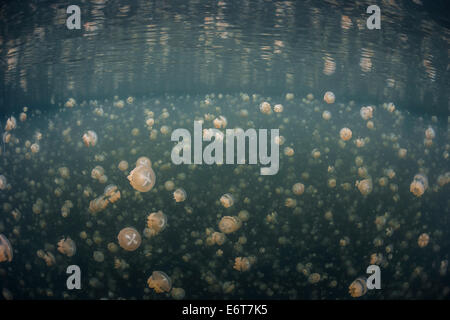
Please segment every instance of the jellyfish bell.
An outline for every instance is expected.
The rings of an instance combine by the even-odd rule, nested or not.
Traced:
[[[348,128],[342,128],[340,131],[340,136],[342,140],[347,141],[351,139],[352,137],[352,131]]]
[[[174,198],[176,202],[182,202],[186,200],[187,195],[185,190],[181,188],[179,188],[175,190],[173,194],[173,198]]]
[[[416,174],[413,179],[412,183],[410,185],[410,192],[412,193],[417,197],[421,197],[424,193],[428,187],[428,180],[426,176],[422,174]]]
[[[251,262],[249,258],[245,257],[237,257],[236,259],[235,257],[235,262],[233,268],[238,271],[243,272],[250,270],[251,266]]]
[[[427,139],[431,140],[435,138],[435,132],[433,128],[431,127],[430,127],[425,130],[425,135]]]
[[[4,175],[0,175],[0,190],[2,190],[6,189],[7,185],[7,180],[5,176]]]
[[[161,271],[153,271],[152,275],[148,278],[147,282],[149,287],[153,289],[157,293],[170,292],[170,291],[172,287],[172,281],[170,277],[168,275]]]
[[[373,107],[369,106],[367,107],[363,106],[360,110],[360,116],[365,120],[367,120],[373,117]]]
[[[120,246],[124,249],[128,251],[134,251],[140,246],[141,242],[141,237],[138,231],[135,229],[131,227],[126,227],[119,232],[118,237],[118,241]]]
[[[418,241],[419,248],[420,247],[422,248],[427,246],[429,242],[430,238],[428,234],[424,233],[423,233],[419,236]]]
[[[279,113],[283,112],[284,109],[283,105],[279,104],[276,104],[274,107],[274,112]]]
[[[366,294],[368,289],[367,290],[367,286],[366,279],[363,277],[359,277],[353,281],[350,285],[349,287],[349,291],[350,295],[354,298],[357,298],[362,296]]]
[[[142,156],[138,158],[136,162],[136,167],[143,166],[148,167],[146,168],[150,168],[152,167],[152,163],[149,157]]]
[[[59,252],[68,256],[68,257],[72,257],[76,252],[76,245],[74,241],[69,237],[61,239],[58,243],[58,248],[57,248]]]
[[[16,128],[17,124],[17,122],[14,116],[11,116],[11,117],[7,119],[5,129],[5,131],[10,131]]]
[[[371,193],[372,189],[373,189],[372,180],[369,178],[356,182],[356,185],[361,194],[365,196]]]
[[[82,137],[82,139],[84,143],[87,147],[94,146],[97,144],[98,139],[97,135],[94,131],[90,130],[89,129]]]
[[[0,262],[4,262],[6,261],[11,262],[13,258],[13,249],[9,241],[4,234],[0,234]]]
[[[127,178],[134,189],[141,192],[147,192],[151,190],[155,184],[156,180],[155,174],[152,168],[145,166],[141,165],[132,170]]]
[[[220,203],[221,203],[223,207],[228,208],[232,206],[233,206],[235,200],[233,196],[229,193],[225,193],[227,194],[222,195],[220,199]]]
[[[156,234],[164,230],[167,225],[167,216],[161,211],[157,211],[159,212],[154,212],[150,214],[147,218],[147,224],[148,228]]]
[[[223,216],[219,223],[219,227],[220,231],[226,234],[232,233],[236,231],[242,226],[242,222],[241,221],[238,217],[232,216]]]
[[[40,149],[39,144],[35,143],[33,143],[30,147],[32,153],[35,153],[39,152]]]
[[[333,92],[329,91],[327,91],[324,95],[323,101],[324,100],[327,104],[331,104],[335,102],[335,96]]]
[[[324,111],[322,114],[322,118],[327,121],[331,119],[331,113],[328,111]]]
[[[118,166],[119,170],[124,171],[126,171],[128,168],[128,162],[124,160],[123,160],[119,162]]]

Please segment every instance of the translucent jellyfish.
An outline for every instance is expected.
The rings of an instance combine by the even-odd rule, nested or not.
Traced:
[[[335,96],[333,92],[329,91],[327,91],[324,95],[324,100],[327,104],[331,104],[335,102]]]
[[[361,194],[365,196],[371,193],[371,192],[373,188],[372,181],[369,177],[368,179],[364,179],[356,182],[356,185]]]
[[[76,252],[76,245],[74,241],[69,237],[61,239],[58,243],[58,248],[57,248],[59,252],[68,256],[68,257],[72,257]]]
[[[151,190],[155,184],[156,180],[155,174],[152,168],[147,166],[141,165],[132,170],[127,178],[134,189],[141,192],[147,192]]]
[[[312,284],[318,283],[320,281],[321,277],[319,273],[313,273],[311,274],[310,274],[308,278],[308,282]]]
[[[283,112],[284,109],[283,105],[279,104],[276,104],[274,107],[274,112],[279,113]]]
[[[152,275],[148,278],[147,282],[149,287],[153,289],[157,293],[170,292],[170,291],[172,287],[172,282],[169,276],[163,272],[161,271],[153,271]]]
[[[426,129],[425,134],[425,135],[427,139],[431,139],[431,140],[435,138],[435,132],[433,128],[431,127],[430,127]]]
[[[328,111],[324,111],[322,114],[322,118],[327,121],[331,119],[331,113]]]
[[[232,233],[236,231],[242,226],[242,222],[241,221],[238,217],[232,216],[223,216],[219,223],[219,227],[220,231],[226,234]]]
[[[26,121],[27,117],[27,114],[25,112],[21,112],[23,113],[20,113],[19,118],[21,122],[22,122]]]
[[[103,195],[91,201],[89,207],[89,211],[94,214],[102,211],[107,207],[109,203],[107,199]]]
[[[365,143],[364,139],[359,138],[355,140],[355,143],[358,148],[364,147]]]
[[[104,171],[103,167],[99,166],[96,166],[91,172],[91,176],[92,178],[97,180],[101,178],[100,177],[104,175]]]
[[[241,210],[238,214],[239,219],[244,222],[249,220],[250,214],[247,210]]]
[[[413,181],[410,185],[410,192],[412,193],[417,197],[418,197],[422,196],[425,191],[428,187],[428,180],[426,176],[422,174],[416,174],[414,177]]]
[[[89,129],[82,137],[82,139],[84,143],[87,147],[94,146],[97,144],[98,139],[97,135],[94,131],[90,130]]]
[[[5,176],[4,175],[0,175],[0,190],[4,190],[7,186],[7,180]]]
[[[171,291],[171,295],[174,300],[182,300],[185,296],[185,290],[182,288],[177,288],[173,287]]]
[[[159,212],[154,212],[150,214],[147,218],[147,225],[148,227],[151,231],[151,235],[155,235],[159,233],[163,230],[164,230],[167,225],[167,216],[161,211],[157,211]]]
[[[373,117],[373,107],[369,106],[365,107],[364,105],[360,110],[360,114],[363,119],[366,120],[367,120]]]
[[[419,248],[420,247],[422,248],[427,246],[429,242],[430,238],[428,234],[424,233],[423,233],[419,236],[418,241]]]
[[[367,293],[367,288],[366,279],[363,277],[358,277],[357,279],[353,281],[349,287],[349,292],[351,296],[355,298],[360,297]]]
[[[407,149],[403,148],[400,148],[398,151],[398,157],[402,159],[406,158],[407,153]]]
[[[95,261],[100,263],[104,261],[104,256],[103,252],[99,251],[95,251],[94,250],[93,257]]]
[[[4,234],[0,234],[0,262],[4,262],[6,261],[11,262],[13,258],[13,249],[9,241]]]
[[[123,160],[119,162],[118,166],[119,170],[124,171],[126,171],[128,168],[128,162],[124,160]]]
[[[40,148],[39,144],[35,143],[33,143],[30,147],[32,153],[36,153],[39,152]]]
[[[212,242],[220,246],[221,245],[223,245],[226,240],[226,237],[224,233],[218,232],[213,232],[211,236]]]
[[[118,237],[118,241],[120,246],[124,249],[128,251],[133,251],[137,249],[140,246],[141,242],[141,237],[138,231],[135,229],[131,227],[126,227],[119,232]]]
[[[11,116],[11,117],[7,119],[6,125],[5,127],[5,131],[10,131],[16,128],[17,124],[17,122],[14,116]]]
[[[250,270],[251,266],[251,264],[250,260],[246,257],[237,257],[236,259],[235,257],[235,262],[233,268],[238,271],[243,272]]]
[[[342,128],[340,131],[340,136],[342,140],[347,141],[351,139],[352,137],[352,131],[348,128]]]
[[[214,119],[213,123],[214,127],[218,129],[222,128],[226,128],[227,124],[227,119],[223,116],[219,116],[219,117]]]
[[[227,194],[222,195],[220,199],[220,201],[223,207],[228,208],[232,206],[233,206],[234,202],[234,197],[229,193],[225,193]]]
[[[284,152],[285,155],[289,157],[293,156],[294,154],[294,149],[290,147],[285,147]]]
[[[271,114],[272,111],[270,103],[269,103],[265,101],[260,104],[260,111],[264,114]]]
[[[174,189],[175,185],[173,181],[171,180],[169,180],[165,182],[164,185],[165,189],[168,191],[172,191]]]
[[[185,190],[181,188],[177,188],[173,193],[173,198],[174,198],[176,202],[182,202],[186,200],[187,195]]]

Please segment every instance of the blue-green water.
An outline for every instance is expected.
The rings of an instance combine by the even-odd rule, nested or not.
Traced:
[[[348,288],[373,263],[381,268],[381,290],[370,290],[359,299],[449,299],[450,281],[447,268],[450,248],[448,190],[449,175],[448,86],[448,24],[435,7],[414,2],[383,3],[381,30],[366,30],[366,4],[339,6],[330,1],[317,2],[261,1],[219,2],[208,5],[190,1],[162,3],[145,1],[93,1],[79,4],[82,14],[82,30],[67,30],[65,24],[67,3],[23,4],[1,4],[0,13],[3,17],[0,48],[1,123],[3,141],[0,160],[0,231],[9,241],[13,251],[12,262],[0,261],[0,284],[4,298],[30,299],[353,299]],[[260,175],[261,164],[175,165],[170,156],[176,143],[170,138],[175,129],[185,128],[193,135],[194,121],[203,120],[203,128],[213,128],[222,115],[227,124],[218,129],[279,129],[279,171],[274,175]],[[137,191],[128,179],[141,156],[149,157],[157,181],[149,192]],[[124,227],[134,227],[143,240],[135,252],[123,249],[117,237]],[[240,220],[238,229],[225,235],[225,243],[215,243],[213,237],[223,216]],[[170,279],[171,287],[160,294],[146,282],[154,271],[163,271]],[[68,265],[78,265],[82,271],[80,291],[66,288]],[[153,234],[146,218],[159,210],[167,216],[167,226]],[[69,236],[76,245],[76,253],[70,257],[58,250],[58,241]],[[104,195],[106,186],[115,185],[121,196],[116,202]],[[82,138],[90,129],[98,135],[95,145],[88,145]],[[174,191],[180,188],[187,192],[185,201],[175,202]],[[227,209],[220,199],[229,192],[235,200]],[[360,115],[362,106],[372,107],[372,116],[365,119]],[[323,96],[328,90],[335,93],[335,101],[327,104]],[[353,135],[347,141],[339,134],[344,127],[350,129]],[[102,167],[102,178],[93,179],[93,168]],[[93,209],[95,199],[107,200],[103,208]],[[414,184],[417,173],[426,177],[427,183]],[[7,260],[5,244],[0,247],[0,260]],[[269,102],[271,113],[262,112],[263,102]],[[235,258],[249,259],[241,269]],[[296,192],[296,183],[304,184],[304,192]],[[122,160],[127,162],[127,168],[118,168]]]

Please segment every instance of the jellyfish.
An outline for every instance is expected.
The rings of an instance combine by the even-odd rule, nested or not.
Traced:
[[[135,190],[142,192],[147,192],[151,190],[155,184],[156,180],[155,174],[152,168],[144,165],[140,165],[131,171],[128,177],[127,177],[130,183]]]
[[[4,175],[0,175],[0,190],[2,190],[6,189],[7,185],[7,180],[5,176]]]
[[[223,216],[219,223],[219,227],[220,231],[226,234],[232,233],[236,231],[242,226],[242,222],[241,221],[238,217],[232,216]]]
[[[431,140],[435,138],[435,132],[433,128],[431,127],[430,127],[425,130],[425,134],[426,138]]]
[[[424,193],[425,191],[428,187],[428,180],[426,176],[422,174],[416,174],[413,179],[412,183],[410,185],[410,192],[412,193],[417,197],[421,197]]]
[[[234,197],[229,193],[225,193],[227,194],[222,195],[220,199],[220,203],[221,203],[223,207],[228,208],[232,206],[233,206],[234,202]]]
[[[16,128],[17,124],[17,122],[14,116],[11,116],[11,117],[7,119],[5,129],[5,131],[10,131]]]
[[[39,152],[40,148],[39,144],[35,143],[33,143],[30,147],[32,153],[36,153]]]
[[[120,246],[124,249],[128,251],[134,251],[140,246],[141,242],[141,237],[138,231],[135,229],[131,227],[126,227],[119,232],[118,237],[118,241]]]
[[[279,104],[276,104],[274,107],[274,112],[279,113],[283,112],[284,109],[283,105]]]
[[[333,92],[329,91],[327,91],[324,95],[323,101],[324,100],[327,104],[331,104],[335,102],[335,96]]]
[[[356,185],[361,194],[365,196],[371,193],[373,187],[372,182],[372,181],[369,177],[368,179],[364,179],[360,181],[357,181],[355,185]]]
[[[352,131],[348,128],[342,128],[340,131],[340,136],[342,140],[347,141],[351,139],[352,137]]]
[[[171,180],[169,180],[165,182],[164,185],[165,189],[168,191],[172,191],[175,187],[175,185],[173,181]]]
[[[327,121],[331,119],[331,113],[328,111],[324,111],[322,114],[322,118]]]
[[[308,278],[308,282],[312,284],[318,283],[320,281],[321,277],[319,273],[313,273],[311,274],[310,274]]]
[[[171,295],[174,300],[182,300],[185,296],[185,290],[182,288],[177,288],[173,287],[171,291]]]
[[[360,110],[360,114],[363,119],[366,120],[367,120],[373,117],[373,107],[369,106],[367,107],[363,106]]]
[[[420,247],[422,248],[427,246],[429,242],[430,238],[428,234],[424,233],[423,233],[419,236],[418,241],[419,248]]]
[[[118,166],[119,170],[124,171],[126,171],[128,168],[128,162],[124,160],[123,160],[119,162]]]
[[[250,259],[249,259],[246,257],[237,257],[236,259],[235,257],[235,262],[233,268],[238,271],[243,272],[247,271],[250,269],[251,265]]]
[[[159,233],[164,230],[167,225],[167,216],[161,211],[157,211],[159,212],[154,212],[150,214],[147,218],[147,225],[148,227],[151,231],[151,235],[155,235]]]
[[[95,251],[94,250],[93,257],[95,261],[100,263],[104,261],[104,256],[103,252],[99,251]]]
[[[153,271],[152,275],[148,278],[147,282],[149,287],[153,289],[157,293],[170,292],[170,291],[172,287],[172,282],[169,276],[163,272],[161,271]]]
[[[4,234],[0,234],[0,262],[4,262],[6,261],[11,262],[13,258],[13,249],[9,241]]]
[[[294,149],[290,147],[285,147],[284,150],[284,154],[289,157],[293,156],[294,154]]]
[[[82,137],[82,139],[84,143],[87,147],[94,146],[97,144],[98,139],[97,135],[94,131],[90,130],[89,129]]]
[[[89,211],[94,214],[104,210],[108,205],[109,203],[107,199],[106,200],[104,195],[101,196],[91,201],[89,207]]]
[[[58,243],[58,248],[57,248],[59,252],[68,256],[68,257],[72,257],[76,252],[76,245],[74,241],[69,237],[61,239]]]
[[[173,194],[173,198],[174,198],[176,202],[182,202],[186,200],[187,195],[185,190],[181,188],[179,188],[175,190]]]
[[[402,159],[406,158],[407,153],[407,149],[403,148],[400,148],[398,151],[398,157]]]
[[[100,166],[96,166],[91,172],[91,177],[94,179],[98,180],[104,175],[104,171],[103,167]]]
[[[351,283],[349,287],[349,291],[350,295],[354,298],[357,298],[362,296],[367,293],[367,288],[366,279],[363,277],[359,277]]]
[[[75,106],[76,102],[76,100],[72,98],[69,98],[67,102],[66,100],[65,107],[69,108],[73,108]]]
[[[260,104],[260,111],[264,114],[271,114],[271,112],[272,112],[270,103],[269,103],[265,101]]]
[[[220,246],[221,245],[223,245],[226,240],[226,237],[224,233],[218,232],[213,232],[211,236],[211,238],[212,242]]]
[[[215,128],[219,129],[222,128],[226,128],[227,124],[227,119],[223,116],[219,116],[219,117],[214,119],[213,123]]]

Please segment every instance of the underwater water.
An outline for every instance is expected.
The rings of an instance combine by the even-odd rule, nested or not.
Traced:
[[[382,20],[381,30],[365,29],[367,2],[343,6],[331,1],[221,1],[203,5],[196,1],[80,1],[82,30],[67,30],[67,2],[1,4],[0,71],[2,144],[0,154],[0,284],[3,299],[444,299],[450,298],[449,136],[448,18],[444,19],[437,8],[414,0],[381,3]],[[253,150],[249,139],[245,145],[245,164],[237,164],[238,152],[228,160],[228,133],[255,129],[259,144]],[[367,290],[365,282],[369,265],[378,265],[381,273],[381,289]],[[67,267],[77,265],[81,271],[81,290],[67,288]],[[261,155],[263,129],[268,129],[266,163]],[[191,163],[175,164],[174,153],[189,157]],[[184,129],[190,136],[181,146],[177,129]],[[261,169],[277,163],[275,172],[266,176]],[[209,152],[218,161],[207,165],[205,154]],[[196,136],[195,123],[201,123],[203,129]],[[257,149],[257,163],[250,162]]]

